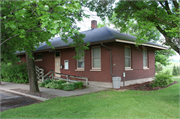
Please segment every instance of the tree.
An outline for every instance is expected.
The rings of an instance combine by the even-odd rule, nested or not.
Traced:
[[[109,26],[111,24],[109,22],[103,21],[101,22],[103,23],[98,23],[97,25],[97,29],[98,28],[106,26]]]
[[[172,49],[168,49],[166,50],[161,50],[155,51],[155,62],[157,62],[164,66],[166,66],[170,64],[170,59],[168,58],[175,55],[175,53]]]
[[[83,16],[88,17],[84,13],[80,4],[84,4],[83,1],[79,1],[75,0],[67,1],[58,0],[54,1],[39,1],[35,0],[25,1],[10,1],[2,0],[1,2],[1,31],[2,37],[1,44],[3,54],[1,58],[5,61],[10,55],[7,53],[12,52],[11,55],[15,53],[15,51],[26,51],[27,66],[28,74],[30,85],[30,92],[38,92],[39,90],[37,83],[37,77],[36,79],[34,60],[33,55],[33,51],[44,42],[51,46],[49,39],[57,35],[61,36],[63,41],[66,42],[68,37],[72,37],[73,41],[76,43],[78,37],[81,42],[79,42],[78,46],[74,48],[81,46],[82,47],[75,51],[78,52],[82,50],[87,49],[87,46],[82,41],[83,35],[78,32],[79,28],[75,26],[76,21],[81,21]],[[9,52],[8,49],[12,49]],[[76,37],[71,36],[75,35]]]
[[[156,30],[162,34],[165,38],[165,45],[168,45],[178,53],[180,54],[180,44],[179,17],[180,11],[179,7],[179,3],[176,0],[172,1],[167,0],[163,1],[149,1],[151,0],[143,1],[131,1],[119,0],[116,4],[115,8],[112,7],[114,3],[114,1],[106,0],[100,1],[102,0],[93,1],[89,0],[89,1],[86,6],[91,8],[89,9],[98,13],[96,14],[102,18],[105,18],[105,16],[109,16],[108,17],[116,27],[119,27],[121,32],[126,32],[129,28],[130,24],[132,24],[132,23],[136,24],[136,29],[132,29],[136,30],[136,34],[134,34],[137,38],[136,42],[139,44],[150,40],[148,35],[149,31],[154,30]]]

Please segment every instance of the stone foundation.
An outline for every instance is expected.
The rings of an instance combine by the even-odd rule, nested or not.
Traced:
[[[137,79],[133,80],[125,81],[125,86],[127,86],[135,84],[139,84],[150,81],[154,80],[153,77],[149,78]],[[92,81],[88,81],[90,87],[91,86],[105,87],[108,88],[113,88],[113,86],[112,82],[102,82]],[[121,79],[121,86],[123,86],[123,79]]]

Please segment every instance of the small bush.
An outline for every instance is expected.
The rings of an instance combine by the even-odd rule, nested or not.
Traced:
[[[59,80],[58,82],[60,85],[67,82],[68,81]]]
[[[72,90],[76,89],[75,88],[74,84],[72,83],[68,83],[70,84],[65,84],[63,90],[67,91]]]
[[[59,86],[58,81],[53,81],[51,82],[50,82],[44,86],[47,88],[58,89]]]
[[[172,74],[175,76],[180,75],[180,66],[177,66],[177,68],[174,64]]]
[[[55,89],[61,89],[66,91],[73,90],[77,88],[82,88],[83,84],[83,82],[80,82],[70,83],[66,81],[60,80],[56,81],[58,80],[54,80],[50,79],[51,80],[47,80],[38,85],[41,87],[43,87]]]
[[[50,79],[49,80],[45,80],[45,81],[39,84],[39,87],[46,87],[44,86],[53,81],[54,80]]]
[[[82,82],[75,82],[74,84],[75,88],[82,88],[82,87],[84,83]]]
[[[172,75],[170,75],[170,71],[166,71],[165,73],[161,72],[159,74],[155,75],[155,82],[150,84],[153,88],[158,86],[162,87],[165,87],[171,84],[172,82],[173,84],[173,80],[171,79]]]
[[[12,63],[8,63],[8,64],[1,62],[1,81],[4,81],[18,83],[27,83],[29,82],[28,79],[27,67],[26,64],[13,65]]]
[[[155,69],[157,73],[163,70],[163,68],[161,64],[156,64],[155,67],[156,65]]]

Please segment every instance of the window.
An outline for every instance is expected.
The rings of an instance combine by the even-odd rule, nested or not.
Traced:
[[[125,68],[131,69],[131,48],[127,46],[125,48]]]
[[[36,54],[35,61],[42,61],[42,54]]]
[[[100,69],[101,67],[101,51],[100,47],[93,47],[92,50],[92,68],[95,69]]]
[[[69,60],[64,60],[64,69],[67,70],[69,69]]]
[[[60,57],[60,52],[56,52],[55,55],[55,57]]]
[[[147,68],[147,49],[143,49],[143,67],[146,68]]]
[[[78,60],[77,61],[77,69],[84,69],[84,56],[83,56]],[[80,52],[80,54],[81,54],[81,53]]]

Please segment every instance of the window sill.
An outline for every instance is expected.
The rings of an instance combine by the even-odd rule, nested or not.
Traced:
[[[75,69],[75,71],[84,71],[84,69]]]
[[[129,68],[125,68],[125,71],[129,71],[134,69]]]
[[[144,67],[143,68],[144,70],[148,70],[150,68]]]
[[[90,71],[101,71],[101,69],[90,69]]]
[[[42,61],[42,59],[38,59],[34,60],[35,62],[38,61]]]

